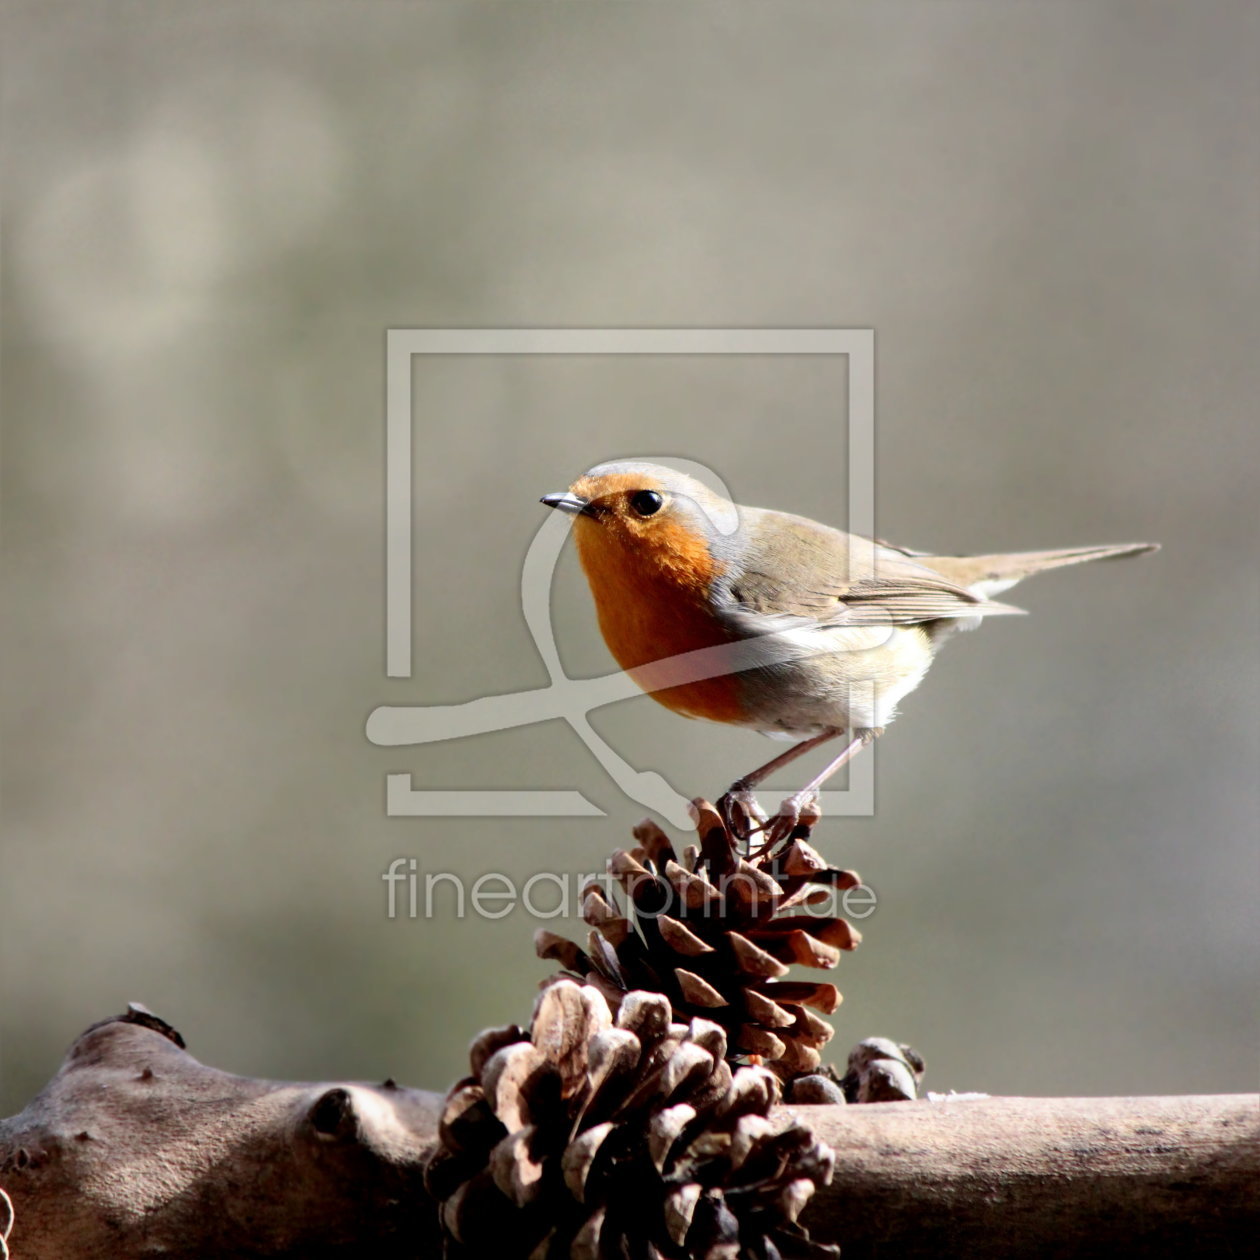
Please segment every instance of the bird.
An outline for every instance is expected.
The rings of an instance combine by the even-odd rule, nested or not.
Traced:
[[[594,465],[562,492],[545,494],[540,503],[571,515],[578,555],[592,594],[602,635],[615,661],[658,702],[680,715],[743,727],[793,742],[793,747],[736,780],[718,802],[723,816],[746,839],[752,829],[766,831],[771,845],[817,820],[817,793],[824,783],[893,721],[903,699],[921,683],[943,642],[989,617],[1024,612],[992,598],[1041,570],[1156,551],[1159,544],[1141,542],[974,556],[935,555],[847,533],[791,512],[737,505],[688,474],[643,460],[617,460]],[[798,758],[844,736],[843,750],[767,819],[753,795],[757,785]]]

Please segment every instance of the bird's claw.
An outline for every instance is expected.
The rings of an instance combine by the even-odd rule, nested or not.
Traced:
[[[751,789],[736,784],[717,801],[717,808],[731,836],[740,843],[749,846],[749,857],[761,856],[795,837],[806,838],[821,816],[816,792],[794,794],[783,801],[774,817],[768,817]],[[754,835],[760,835],[762,841],[754,852],[751,847]]]
[[[729,833],[740,843],[749,843],[754,834],[764,830],[769,821],[754,793],[737,782],[717,801],[717,808]]]
[[[804,792],[794,794],[783,800],[776,815],[763,828],[764,842],[759,852],[765,853],[795,838],[807,839],[812,828],[821,818],[817,792]]]

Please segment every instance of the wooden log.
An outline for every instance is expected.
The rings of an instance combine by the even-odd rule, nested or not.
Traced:
[[[8,1244],[16,1260],[125,1260],[137,1256],[192,1257],[414,1257],[421,1250],[437,1255],[433,1209],[421,1185],[425,1158],[436,1132],[442,1097],[393,1084],[297,1083],[246,1079],[204,1065],[185,1052],[178,1032],[139,1007],[93,1027],[76,1040],[53,1080],[19,1116],[0,1122],[0,1185],[13,1200],[14,1222]]]
[[[1252,1254],[1260,1235],[1260,1098],[1254,1095],[1111,1098],[966,1098],[844,1107],[818,1106],[795,1109],[837,1152],[833,1184],[820,1192],[803,1220],[817,1238],[841,1242],[844,1258],[966,1256],[970,1260],[1017,1256],[1107,1257],[1222,1256]]]
[[[186,1053],[177,1031],[140,1007],[93,1027],[77,1040],[54,1078],[20,1115],[0,1122],[0,1188],[13,1202],[8,1244],[17,1260],[121,1260],[158,1254],[177,1260],[233,1256],[319,1258],[439,1256],[433,1208],[423,1189],[423,1167],[436,1136],[442,1096],[393,1084],[275,1082],[239,1077],[205,1066]],[[1232,1096],[1088,1099],[964,1098],[854,1106],[791,1106],[837,1151],[836,1176],[807,1209],[805,1221],[816,1239],[841,1243],[844,1258],[1047,1255],[1137,1257],[1250,1254],[1260,1230],[1260,1099]],[[0,1257],[9,1207],[0,1193]]]

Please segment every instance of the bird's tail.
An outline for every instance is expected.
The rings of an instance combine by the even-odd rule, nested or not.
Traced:
[[[1146,554],[1159,550],[1159,543],[1127,543],[1066,549],[961,557],[939,556],[923,556],[920,561],[955,583],[985,597],[990,597],[1007,589],[1027,577],[1044,570],[1098,560]]]

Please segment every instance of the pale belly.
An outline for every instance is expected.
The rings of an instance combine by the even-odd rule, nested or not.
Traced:
[[[746,722],[741,723],[771,735],[796,739],[808,738],[828,728],[859,729],[882,728],[894,719],[899,702],[920,684],[934,655],[931,640],[920,626],[878,627],[839,631],[794,631],[803,653],[800,658],[739,676]]]

